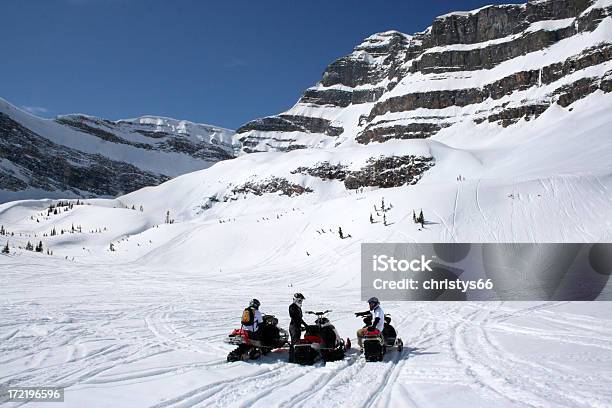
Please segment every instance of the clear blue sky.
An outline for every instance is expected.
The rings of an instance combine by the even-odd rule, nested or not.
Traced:
[[[190,0],[2,0],[0,15],[0,97],[45,117],[77,112],[115,119],[153,114],[235,128],[252,119],[281,112],[294,104],[304,89],[318,81],[327,64],[351,51],[362,39],[375,32],[394,29],[407,33],[424,30],[435,16],[456,10],[468,10],[499,1],[483,0],[403,0],[350,1],[330,0],[243,0],[202,1]]]

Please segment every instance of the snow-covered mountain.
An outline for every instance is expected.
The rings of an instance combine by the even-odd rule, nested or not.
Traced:
[[[123,406],[386,407],[391,406],[612,407],[612,315],[607,302],[382,302],[407,346],[402,353],[387,355],[382,363],[366,363],[354,348],[343,361],[304,367],[288,364],[283,350],[255,361],[226,364],[225,357],[232,347],[222,343],[226,334],[239,324],[242,309],[252,297],[262,300],[262,311],[278,315],[281,327],[288,326],[287,307],[295,291],[306,294],[305,309],[334,310],[330,317],[341,335],[355,341],[355,330],[362,326],[352,313],[364,309],[360,296],[361,243],[377,242],[612,242],[612,96],[609,73],[612,68],[612,0],[540,0],[521,5],[495,6],[438,17],[429,29],[413,36],[390,32],[372,35],[350,55],[331,64],[320,83],[308,91],[288,113],[251,122],[238,130],[244,147],[239,157],[112,199],[93,199],[80,203],[52,200],[30,200],[0,204],[1,242],[11,253],[0,256],[0,356],[0,386],[56,385],[66,387],[65,406]],[[44,254],[25,250],[28,241],[42,244]],[[422,209],[426,223],[414,224],[411,214]]]
[[[455,12],[436,18],[432,25],[422,32],[408,35],[395,31],[374,34],[357,46],[351,54],[334,62],[326,69],[320,82],[306,91],[295,106],[281,114],[252,121],[237,130],[245,152],[264,151],[283,151],[312,147],[328,147],[381,142],[392,139],[440,138],[470,130],[474,124],[493,123],[506,127],[536,118],[553,105],[565,107],[599,90],[612,91],[612,73],[610,63],[612,53],[610,16],[612,12],[611,2],[604,0],[564,0],[546,1],[536,0],[522,4],[489,6],[468,12]]]
[[[147,116],[128,120],[112,121],[84,115],[70,115],[60,116],[52,120],[40,118],[29,114],[0,99],[0,202],[26,198],[116,196],[148,186],[156,185],[178,175],[208,167],[216,162],[234,157],[239,147],[233,131],[212,126],[166,118]]]

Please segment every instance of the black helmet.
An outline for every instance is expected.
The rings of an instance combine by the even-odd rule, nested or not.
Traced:
[[[258,309],[261,303],[260,302],[258,299],[252,299],[249,304],[249,306],[254,308],[257,309]]]
[[[380,303],[377,297],[370,297],[372,298],[368,299],[368,304],[369,304],[371,309],[373,309],[377,307]],[[373,304],[374,304],[374,306],[370,306]]]
[[[293,297],[295,298],[293,299],[299,299],[304,300],[305,298],[302,293],[298,293],[300,292],[296,293],[295,293]]]

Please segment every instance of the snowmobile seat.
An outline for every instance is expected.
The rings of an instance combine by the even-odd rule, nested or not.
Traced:
[[[336,345],[336,334],[334,330],[334,326],[329,325],[324,327],[321,330],[321,337],[324,341],[325,347],[330,348],[334,348]]]
[[[383,336],[385,340],[385,343],[389,346],[393,346],[397,337],[397,333],[393,326],[389,324],[385,324],[383,331]]]

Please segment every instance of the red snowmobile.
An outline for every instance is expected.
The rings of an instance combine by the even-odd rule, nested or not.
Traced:
[[[331,310],[320,312],[307,311],[304,313],[316,315],[315,325],[308,325],[306,329],[304,339],[299,340],[295,346],[295,362],[302,365],[312,365],[320,358],[326,361],[334,361],[344,359],[345,351],[351,348],[350,338],[344,341],[326,316]]]
[[[376,329],[368,330],[364,333],[363,342],[363,346],[365,358],[368,362],[382,361],[387,350],[396,347],[398,352],[401,353],[403,349],[403,341],[397,337],[397,333],[394,327],[390,324],[391,318],[389,314],[385,314],[385,324],[382,334],[381,331]],[[363,319],[364,323],[368,326],[373,322],[369,316]]]
[[[227,355],[227,362],[241,361],[259,358],[262,354],[265,355],[274,349],[281,348],[288,343],[288,334],[286,330],[278,327],[278,319],[272,315],[264,315],[262,326],[258,334],[257,338],[253,338],[253,333],[243,329],[236,329],[231,332],[225,340],[226,343],[239,346]]]

